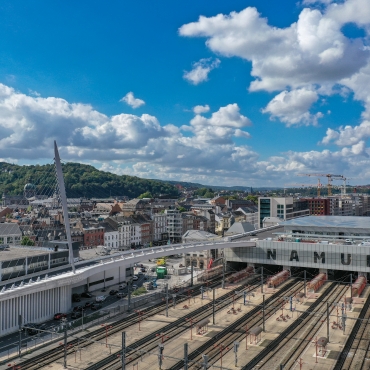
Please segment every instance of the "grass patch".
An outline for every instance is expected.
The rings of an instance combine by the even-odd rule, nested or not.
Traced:
[[[145,287],[139,287],[139,288],[132,292],[131,295],[134,296],[138,296],[146,293],[147,291]]]

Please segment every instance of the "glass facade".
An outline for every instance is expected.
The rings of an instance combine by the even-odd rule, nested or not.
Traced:
[[[266,217],[270,217],[271,215],[271,204],[270,199],[260,199],[260,210],[259,208],[260,214],[260,227],[263,227],[263,219]]]

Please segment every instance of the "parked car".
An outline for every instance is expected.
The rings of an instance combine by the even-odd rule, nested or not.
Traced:
[[[139,279],[140,278],[136,275],[133,276],[133,281],[135,281]]]
[[[151,272],[155,272],[155,268],[153,267],[149,270],[151,270]]]
[[[76,306],[73,308],[73,312],[82,311],[83,307],[84,306]]]
[[[85,303],[84,308],[87,309],[85,308],[90,308],[92,306],[93,302],[91,301],[89,301]]]
[[[102,302],[106,300],[107,296],[103,295],[101,296],[97,296],[95,299],[96,302]]]
[[[94,296],[89,292],[83,292],[81,295],[81,297],[87,298],[91,298]]]
[[[68,316],[64,313],[56,313],[54,316],[54,320],[60,320],[67,317]]]
[[[136,274],[139,275],[143,275],[143,273],[144,272],[140,271]]]
[[[146,268],[141,268],[141,272],[146,272]]]
[[[78,311],[75,312],[74,311],[71,315],[72,320],[73,319],[77,319],[81,317],[82,317],[82,312]]]
[[[102,308],[102,304],[100,303],[94,303],[93,305],[92,303],[91,309],[93,310],[97,310]]]
[[[119,290],[122,290],[126,288],[127,287],[127,283],[123,283],[119,285]]]
[[[135,284],[132,285],[132,290],[135,290],[139,287]]]
[[[72,301],[75,302],[79,302],[81,301],[80,296],[79,294],[75,293],[73,294],[72,295]]]
[[[116,295],[118,292],[118,290],[114,290],[114,289],[110,291],[109,294],[110,295]]]
[[[121,292],[119,292],[116,294],[117,298],[123,298],[127,296],[127,293]]]

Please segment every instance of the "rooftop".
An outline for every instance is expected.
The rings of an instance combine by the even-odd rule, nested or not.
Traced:
[[[47,249],[47,248],[36,247],[18,246],[11,246],[3,250],[0,250],[0,262],[5,261],[17,259],[22,259],[26,257],[31,257],[33,256],[46,254],[53,251]]]
[[[342,216],[309,216],[307,217],[297,218],[287,221],[279,223],[285,227],[300,227],[331,228],[357,229],[370,229],[370,217]]]

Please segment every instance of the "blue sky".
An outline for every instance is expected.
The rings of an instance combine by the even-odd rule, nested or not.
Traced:
[[[370,4],[367,0],[239,1],[134,1],[25,2],[11,0],[0,3],[0,159],[22,164],[51,162],[52,142],[57,139],[63,160],[87,163],[108,171],[142,177],[190,181],[220,185],[271,186],[316,181],[297,177],[297,173],[339,173],[351,178],[350,184],[370,184],[369,158],[370,116],[370,69],[369,56]]]

